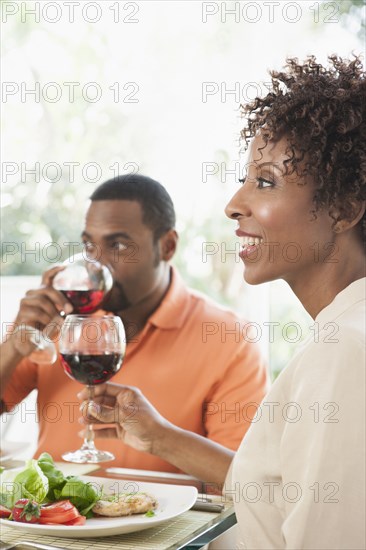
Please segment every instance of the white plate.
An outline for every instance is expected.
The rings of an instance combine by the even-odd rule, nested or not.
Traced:
[[[98,489],[103,486],[106,493],[115,494],[119,492],[146,492],[157,498],[158,506],[153,517],[147,517],[143,514],[113,518],[101,517],[88,519],[84,526],[64,526],[32,524],[28,524],[1,519],[0,524],[23,531],[35,534],[72,538],[101,537],[133,532],[150,528],[172,519],[188,510],[195,503],[198,491],[195,487],[143,482],[119,480],[88,476],[79,476],[85,481],[95,484]]]
[[[27,448],[28,444],[26,443],[21,442],[1,441],[1,446],[0,461],[3,461],[11,459],[16,457],[16,455],[23,451]]]

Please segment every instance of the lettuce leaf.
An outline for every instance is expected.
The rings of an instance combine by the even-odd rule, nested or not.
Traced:
[[[61,490],[55,489],[55,495],[57,500],[68,499],[79,510],[80,514],[86,516],[100,497],[101,491],[97,492],[92,483],[87,483],[76,476],[68,476],[66,479],[66,483]]]
[[[32,459],[26,463],[26,468],[17,474],[13,482],[20,485],[22,494],[20,498],[24,497],[34,499],[38,504],[42,503],[45,499],[49,489],[49,484],[48,479],[43,473],[36,460]]]
[[[48,501],[52,502],[56,499],[55,494],[55,489],[62,489],[66,482],[66,479],[62,471],[58,469],[55,465],[52,457],[47,453],[42,453],[38,459],[38,464],[44,474],[48,479],[49,485],[49,489],[46,497]]]
[[[15,483],[14,481],[19,472],[19,468],[15,470],[6,470],[0,474],[0,504],[10,509],[14,506],[15,502],[22,497],[22,487],[19,483]]]

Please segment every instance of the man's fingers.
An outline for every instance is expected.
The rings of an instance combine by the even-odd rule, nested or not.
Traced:
[[[46,286],[52,286],[52,283],[53,279],[57,273],[64,270],[66,266],[62,266],[58,265],[44,272],[42,276],[42,284]]]
[[[41,308],[37,307],[25,306],[23,303],[22,316],[19,315],[15,322],[15,326],[26,325],[34,326],[39,329],[41,329],[49,323],[51,319],[50,315]]]
[[[66,313],[71,313],[73,309],[71,304],[62,293],[50,287],[28,291],[25,296],[21,301],[21,307],[38,307],[43,309],[51,318],[63,311]]]
[[[57,290],[52,287],[46,287],[41,290],[43,296],[45,296],[53,305],[56,308],[57,312],[63,311],[70,314],[73,310],[73,306],[61,292]]]

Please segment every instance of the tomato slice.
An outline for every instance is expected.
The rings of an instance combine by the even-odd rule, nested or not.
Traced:
[[[68,500],[63,500],[61,501],[57,501],[51,504],[47,504],[42,506],[41,511],[44,516],[55,513],[55,512],[59,513],[65,511],[73,509],[75,509],[75,506]]]
[[[39,523],[44,524],[63,524],[81,517],[76,507],[72,505],[70,501],[66,500],[67,501],[62,501],[56,502],[52,504],[41,507],[41,511],[39,521]]]
[[[79,517],[65,523],[63,524],[68,525],[84,525],[86,521],[86,517],[81,515]]]
[[[10,509],[9,509],[4,506],[0,505],[0,518],[8,518],[11,514],[12,513]]]
[[[44,524],[50,524],[48,523],[57,524],[62,524],[77,518],[79,517],[79,513],[77,509],[59,513],[55,513],[46,517],[43,516],[41,510],[41,515],[39,519],[39,523]]]

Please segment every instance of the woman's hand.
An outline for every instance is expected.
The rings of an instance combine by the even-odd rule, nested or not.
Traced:
[[[137,450],[159,455],[159,449],[168,429],[173,427],[166,419],[162,417],[144,396],[139,389],[112,383],[107,383],[95,386],[95,396],[92,403],[86,401],[88,396],[86,388],[78,394],[78,398],[83,402],[81,406],[83,414],[79,421],[84,424],[92,423],[98,425],[108,424],[110,426],[95,430],[95,438],[116,438],[121,440]]]
[[[95,396],[92,403],[86,401],[88,396],[87,389],[82,390],[77,396],[83,402],[82,406],[83,416],[79,421],[84,424],[92,423],[100,426],[95,431],[95,437],[117,438],[139,451],[149,452],[174,465],[180,470],[201,480],[221,484],[223,483],[234,453],[230,450],[202,436],[177,427],[163,417],[159,413],[143,395],[139,389],[112,383],[108,383],[95,386]],[[110,426],[101,427],[104,423]]]

